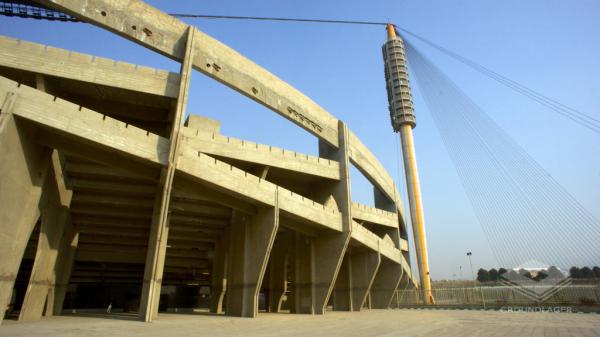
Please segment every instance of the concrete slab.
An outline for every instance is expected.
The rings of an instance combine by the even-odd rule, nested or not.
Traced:
[[[160,319],[150,324],[130,320],[129,316],[123,314],[76,316],[57,316],[34,322],[7,321],[0,328],[0,336],[22,337],[51,336],[61,337],[102,336],[120,337],[125,336],[214,336],[327,336],[331,337],[342,336],[346,337],[359,336],[363,337],[376,336],[498,336],[599,336],[600,314],[544,313],[512,313],[495,311],[445,310],[404,310],[371,310],[359,313],[339,312],[329,312],[325,315],[295,315],[271,313],[261,313],[256,319],[250,319],[202,314],[161,314]]]

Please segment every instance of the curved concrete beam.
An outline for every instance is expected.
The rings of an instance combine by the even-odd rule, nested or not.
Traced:
[[[338,148],[337,119],[301,92],[271,73],[224,44],[204,33],[198,32],[196,36],[193,64],[194,68],[278,113],[314,135]],[[45,5],[70,14],[82,20],[106,29],[173,59],[181,60],[185,44],[185,33],[187,24],[139,0],[118,1],[112,0],[53,0],[49,1],[35,0]],[[351,131],[350,133],[350,159],[370,180],[392,200],[398,204],[399,199],[395,192],[393,180],[377,159]]]

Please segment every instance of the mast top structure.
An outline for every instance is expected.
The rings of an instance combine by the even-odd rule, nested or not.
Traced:
[[[414,111],[406,58],[405,52],[404,41],[397,35],[395,25],[389,23],[386,27],[387,33],[387,40],[382,47],[385,69],[385,79],[389,105],[388,107],[392,126],[395,132],[399,132],[403,124],[409,124],[413,129],[416,125],[416,119]]]

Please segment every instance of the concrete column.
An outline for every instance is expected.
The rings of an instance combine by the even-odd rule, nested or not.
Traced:
[[[5,97],[0,98],[0,152],[2,156],[0,163],[0,236],[3,242],[0,246],[0,307],[0,323],[2,320],[11,298],[15,279],[30,235],[39,217],[39,204],[48,168],[50,152],[35,143],[35,129],[16,121],[14,116],[10,113],[16,97],[10,94]]]
[[[377,273],[370,290],[372,308],[377,309],[385,309],[389,308],[391,302],[395,292],[400,282],[403,272],[402,265],[386,259],[382,259]]]
[[[19,318],[21,320],[33,320],[40,319],[46,308],[46,315],[51,316],[54,312],[54,295],[56,276],[57,259],[64,231],[69,215],[69,210],[72,194],[65,186],[61,162],[55,149],[52,155],[52,163],[44,187],[40,204],[41,222],[40,231],[36,254],[29,283],[27,288]]]
[[[331,200],[326,194],[330,196],[337,206],[342,217],[343,232],[319,235],[313,242],[313,254],[319,258],[319,262],[314,264],[314,277],[313,282],[315,305],[315,313],[319,314],[323,314],[334,287],[338,272],[341,266],[350,238],[352,225],[351,204],[350,179],[349,169],[350,165],[349,158],[348,133],[346,125],[340,120],[338,125],[339,147],[337,149],[324,142],[323,140],[319,140],[319,156],[338,161],[340,165],[340,181],[332,185],[329,191],[325,191],[325,195],[321,196],[321,200]]]
[[[270,256],[269,267],[268,290],[267,302],[269,312],[280,312],[282,305],[284,296],[287,290],[287,274],[288,254],[287,250],[291,243],[289,239],[289,235],[281,235],[275,242]]]
[[[298,232],[293,232],[291,237],[292,243],[290,246],[290,263],[291,291],[288,300],[291,313],[314,314],[313,282],[313,267],[314,261],[313,256],[314,254],[310,238]]]
[[[139,317],[147,323],[158,318],[158,312],[163,273],[167,247],[170,199],[176,167],[176,163],[180,136],[179,132],[185,113],[192,69],[192,63],[194,48],[194,35],[196,30],[193,26],[189,26],[185,51],[182,60],[180,75],[179,91],[170,136],[169,161],[166,168],[162,168],[158,185],[158,192],[156,196],[152,221],[149,238],[140,304]]]
[[[361,252],[350,256],[351,266],[351,278],[352,282],[351,286],[352,306],[352,311],[359,311],[363,308],[366,301],[380,265],[381,259],[379,252],[367,251],[369,252]]]
[[[269,208],[261,208],[258,213],[250,217],[234,212],[231,228],[230,254],[229,263],[230,268],[227,285],[226,314],[231,316],[254,317],[258,314],[258,299],[259,293],[279,224],[279,210],[276,203],[275,207]]]
[[[337,311],[352,311],[353,304],[352,302],[353,298],[352,293],[353,283],[353,279],[351,256],[347,253],[343,259],[342,265],[338,273],[333,292],[333,309]]]
[[[60,315],[63,309],[67,288],[70,280],[79,239],[79,228],[72,224],[70,217],[68,217],[66,222],[62,240],[59,249],[56,267],[56,279],[54,296],[53,315]],[[48,314],[49,310],[46,311]]]
[[[226,228],[220,241],[215,244],[215,254],[213,262],[211,277],[211,297],[210,312],[217,314],[223,314],[223,303],[227,286],[228,265],[230,241],[230,228]]]

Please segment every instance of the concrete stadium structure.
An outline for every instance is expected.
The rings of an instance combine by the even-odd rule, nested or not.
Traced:
[[[245,317],[256,317],[262,293],[266,301],[260,306],[267,311],[322,314],[330,304],[334,310],[389,307],[398,287],[416,287],[416,279],[410,270],[406,227],[401,199],[392,179],[374,155],[347,126],[296,89],[227,46],[183,22],[138,0],[56,0],[39,2],[110,31],[182,63],[177,74],[8,38],[0,37],[0,299],[2,310],[12,305],[19,307],[19,319],[30,320],[63,312],[63,308],[100,308],[108,302],[127,310],[139,310],[139,318],[148,322],[158,317],[159,308],[208,306],[212,312]],[[197,70],[283,116],[319,139],[319,157],[223,136],[216,121],[192,115],[184,122],[191,71]],[[374,185],[375,208],[351,201],[349,167],[353,163]]]

